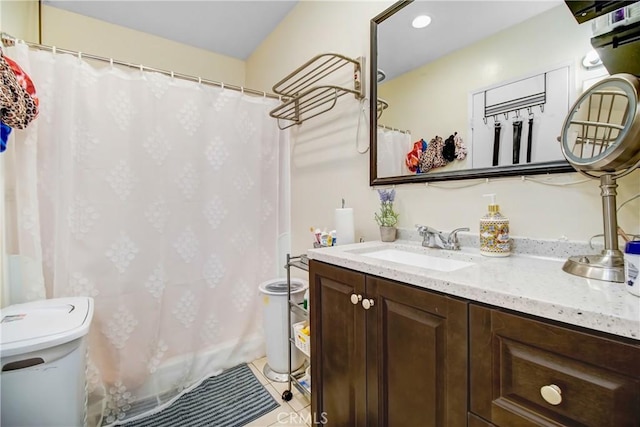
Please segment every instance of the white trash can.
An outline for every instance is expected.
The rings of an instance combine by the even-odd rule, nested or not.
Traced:
[[[4,427],[21,426],[61,426],[70,427],[85,425],[86,395],[86,338],[93,315],[93,299],[86,297],[75,297],[43,300],[29,303],[13,305],[0,310],[0,358],[2,370],[0,376],[1,412],[0,424]]]
[[[292,324],[304,320],[294,313],[291,313],[291,325],[287,325],[287,313],[289,309],[287,301],[287,283],[286,278],[272,280],[262,283],[259,287],[262,296],[267,362],[262,372],[271,380],[282,382],[288,381],[288,350],[290,345],[288,332]],[[308,281],[301,279],[291,278],[291,299],[296,303],[302,303],[304,293],[308,287]],[[296,371],[304,362],[304,355],[292,344],[292,371]]]

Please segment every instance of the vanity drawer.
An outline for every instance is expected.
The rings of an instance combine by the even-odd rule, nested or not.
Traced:
[[[640,346],[582,332],[504,312],[473,305],[470,309],[470,388],[471,411],[500,427],[539,426],[625,426],[640,426]]]

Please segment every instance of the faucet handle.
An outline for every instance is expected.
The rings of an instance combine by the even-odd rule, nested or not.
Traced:
[[[460,227],[462,228],[457,228],[451,231],[447,239],[453,250],[459,250],[460,248],[459,242],[458,238],[457,233],[461,231],[470,231],[470,228],[466,227]]]
[[[470,228],[468,227],[460,227],[455,229],[450,232],[450,236],[457,236],[457,233],[463,231],[470,231]]]
[[[429,226],[422,225],[416,224],[417,231],[418,231],[420,235],[433,234],[439,234],[441,233],[437,230]]]

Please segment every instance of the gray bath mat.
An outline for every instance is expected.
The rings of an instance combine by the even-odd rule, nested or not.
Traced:
[[[154,415],[124,424],[128,427],[236,427],[243,426],[281,406],[258,380],[246,364],[242,364],[228,370],[217,376],[208,378],[197,387],[181,397],[169,407]]]

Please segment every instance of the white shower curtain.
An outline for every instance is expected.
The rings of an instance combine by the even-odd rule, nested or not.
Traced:
[[[377,173],[379,177],[388,177],[406,175],[410,173],[405,164],[406,155],[412,150],[412,144],[411,135],[408,131],[404,132],[379,127],[377,130],[378,152],[377,161]]]
[[[260,282],[282,274],[278,267],[277,241],[288,232],[287,178],[288,137],[267,114],[277,101],[177,79],[160,74],[107,66],[99,69],[75,56],[32,50],[21,44],[6,51],[6,55],[17,61],[33,79],[40,98],[41,115],[26,131],[16,131],[6,156],[8,192],[14,195],[15,229],[8,245],[24,275],[34,279],[22,282],[22,298],[30,300],[46,297],[91,296],[95,301],[95,313],[89,337],[90,359],[88,371],[91,415],[104,409],[104,424],[130,419],[139,413],[137,401],[155,410],[205,377],[264,354],[260,305],[257,289]]]

